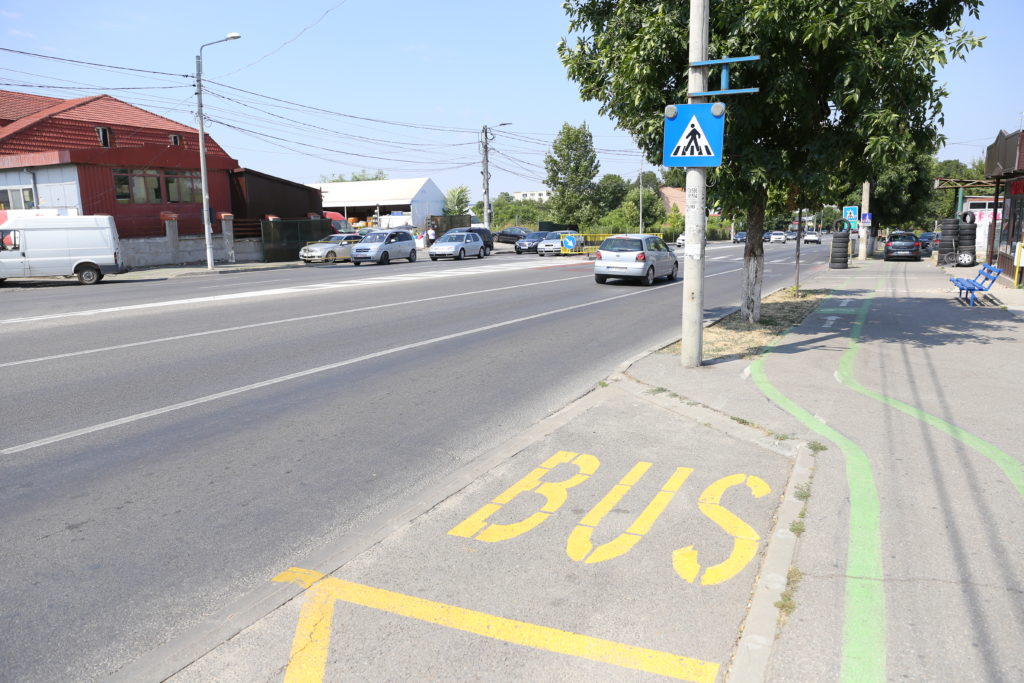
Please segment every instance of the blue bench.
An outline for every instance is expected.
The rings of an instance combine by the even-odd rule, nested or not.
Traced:
[[[973,279],[955,277],[951,277],[950,282],[959,289],[958,298],[963,298],[973,307],[976,301],[976,292],[988,292],[1003,270],[984,264]]]

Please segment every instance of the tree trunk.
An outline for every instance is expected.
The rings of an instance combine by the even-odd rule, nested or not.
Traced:
[[[752,323],[759,322],[763,274],[764,270],[764,251],[763,244],[764,222],[767,199],[767,189],[758,187],[751,195],[751,204],[748,215],[747,232],[744,251],[744,267],[740,314],[743,319]]]

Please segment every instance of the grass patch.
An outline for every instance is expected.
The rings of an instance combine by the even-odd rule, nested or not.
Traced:
[[[730,416],[730,419],[742,425],[747,426],[757,426],[751,422],[743,418],[735,416]]]
[[[668,389],[661,387],[655,387],[650,389],[645,392],[650,394],[655,395],[667,392]]]
[[[802,571],[795,567],[791,567],[787,574],[787,584],[781,595],[779,600],[774,603],[775,607],[779,609],[781,613],[779,621],[783,622],[796,610],[795,593],[799,583],[803,577]]]
[[[821,452],[827,450],[827,447],[823,444],[817,441],[812,441],[807,444],[810,450],[816,455]]]
[[[790,523],[789,529],[792,533],[798,536],[802,535],[806,529],[805,525],[803,520],[796,520]]]
[[[762,299],[760,323],[750,323],[741,319],[739,312],[732,313],[704,330],[704,343],[703,356],[704,361],[720,359],[751,358],[759,354],[787,330],[803,321],[830,291],[824,289],[802,290],[798,293],[791,287],[774,293]],[[661,352],[679,355],[681,341],[664,348]]]
[[[609,383],[604,380],[599,380],[598,385],[599,386],[603,388],[609,387]]]
[[[796,499],[805,502],[811,497],[811,490],[810,482],[809,482],[795,486],[795,494]]]

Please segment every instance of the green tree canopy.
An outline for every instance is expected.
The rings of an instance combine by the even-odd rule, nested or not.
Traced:
[[[980,45],[980,40],[958,26],[966,13],[976,17],[982,0],[857,0],[839,3],[816,0],[737,0],[712,4],[709,57],[760,55],[762,60],[735,68],[733,87],[758,86],[760,93],[728,98],[724,165],[718,170],[716,194],[726,212],[748,213],[742,312],[749,321],[759,320],[763,249],[761,235],[769,188],[773,185],[807,205],[825,200],[836,176],[856,183],[875,176],[884,165],[902,163],[921,151],[933,151],[940,138],[938,131],[945,88],[936,81],[936,67]],[[563,40],[558,50],[570,78],[579,84],[582,98],[600,102],[600,110],[632,135],[652,163],[660,160],[664,105],[685,102],[688,56],[688,3],[666,3],[660,0],[565,0],[573,40]]]
[[[627,182],[620,176],[616,174],[605,174],[600,178],[595,189],[598,208],[602,214],[606,214],[611,211],[619,207],[626,195],[629,188]]]
[[[470,200],[470,191],[467,186],[461,185],[449,189],[445,196],[443,211],[445,215],[465,215],[468,211]]]
[[[594,222],[598,213],[594,180],[600,168],[592,136],[585,122],[577,127],[565,122],[552,144],[552,150],[545,155],[544,164],[547,173],[545,184],[554,192],[549,202],[556,221],[562,223],[574,223],[582,226]]]

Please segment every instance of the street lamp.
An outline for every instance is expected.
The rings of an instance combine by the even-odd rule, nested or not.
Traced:
[[[197,99],[201,186],[203,205],[203,215],[207,268],[212,270],[214,266],[212,239],[212,227],[210,217],[208,178],[206,156],[202,93],[202,50],[207,46],[240,38],[240,33],[231,32],[223,39],[201,45],[196,60],[196,77]]]
[[[484,215],[484,227],[490,231],[490,213],[491,211],[489,193],[489,182],[490,178],[489,167],[489,149],[488,145],[493,136],[488,126],[484,125],[482,129],[482,163]],[[508,122],[503,122],[494,127],[513,125]]]

